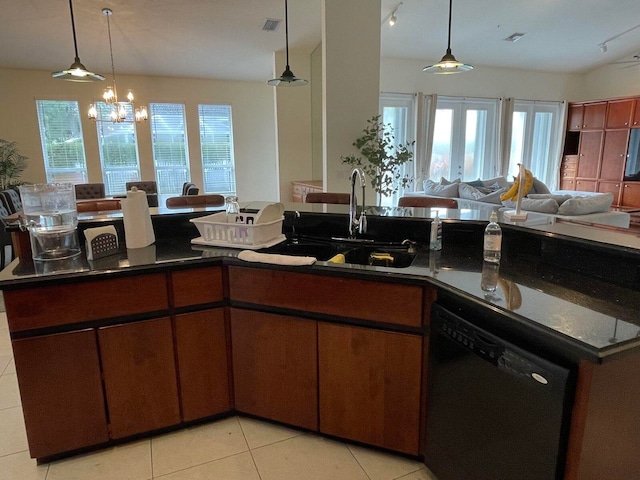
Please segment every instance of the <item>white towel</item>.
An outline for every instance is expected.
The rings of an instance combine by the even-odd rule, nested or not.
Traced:
[[[237,258],[245,261],[283,265],[297,266],[310,265],[316,262],[316,257],[300,256],[293,256],[277,254],[272,254],[260,253],[250,250],[244,250],[239,253]]]

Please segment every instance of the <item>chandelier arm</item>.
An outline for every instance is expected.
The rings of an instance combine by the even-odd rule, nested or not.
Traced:
[[[115,103],[119,102],[118,101],[116,81],[114,62],[113,57],[112,40],[110,28],[110,22],[109,18],[112,12],[108,11],[104,13],[107,16],[108,32],[110,51],[111,67],[113,79],[113,86],[115,99]]]

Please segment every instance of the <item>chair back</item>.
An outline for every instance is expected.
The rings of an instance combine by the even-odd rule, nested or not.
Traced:
[[[208,194],[204,195],[186,195],[166,198],[166,208],[172,208],[194,207],[203,206],[221,206],[225,204],[224,196],[217,194]]]
[[[135,186],[139,190],[146,192],[148,194],[158,194],[157,185],[157,181],[135,181],[133,182],[126,182],[126,189],[128,192],[131,188]]]
[[[85,183],[83,184],[75,184],[75,190],[76,200],[89,199],[99,199],[105,197],[105,187],[104,183]]]
[[[407,207],[438,208],[458,208],[458,203],[455,199],[443,197],[427,197],[407,196],[399,198],[398,205],[400,207]]]
[[[311,192],[306,195],[305,199],[305,203],[319,203],[342,204],[349,204],[350,196],[348,193],[340,193],[318,192]]]
[[[194,183],[188,182],[184,182],[182,190],[182,194],[183,196],[188,195],[198,195],[199,191],[199,189]]]
[[[121,210],[121,204],[120,200],[116,199],[104,199],[102,200],[95,200],[81,201],[76,203],[77,212],[80,213],[91,212],[106,211],[117,210]]]
[[[0,196],[2,197],[2,202],[5,207],[9,212],[11,214],[18,212],[22,210],[22,206],[20,194],[16,190],[12,189],[7,189],[0,192]]]

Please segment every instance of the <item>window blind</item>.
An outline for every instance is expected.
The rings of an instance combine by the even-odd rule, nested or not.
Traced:
[[[36,100],[37,114],[47,182],[60,182],[83,183],[87,182],[87,170],[82,128],[80,119],[78,101]]]
[[[231,106],[225,105],[198,105],[201,151],[204,189],[206,193],[235,194],[236,190],[232,125],[232,117]]]
[[[150,103],[152,145],[155,173],[159,194],[181,194],[183,183],[190,180],[185,115],[184,105],[168,103]]]
[[[111,121],[110,113],[112,108],[104,102],[96,102],[97,116],[96,122],[99,150],[106,195],[126,194],[126,182],[140,180],[140,172],[136,131],[132,104],[125,104],[127,121],[116,123]]]

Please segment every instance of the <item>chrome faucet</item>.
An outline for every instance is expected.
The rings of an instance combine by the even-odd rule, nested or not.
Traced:
[[[359,168],[354,168],[350,177],[350,192],[349,215],[349,238],[355,238],[357,232],[361,234],[366,233],[367,227],[367,222],[365,212],[365,195],[366,179],[364,171]],[[355,190],[356,177],[359,177],[362,190],[362,207],[360,217],[357,217],[357,198]]]

